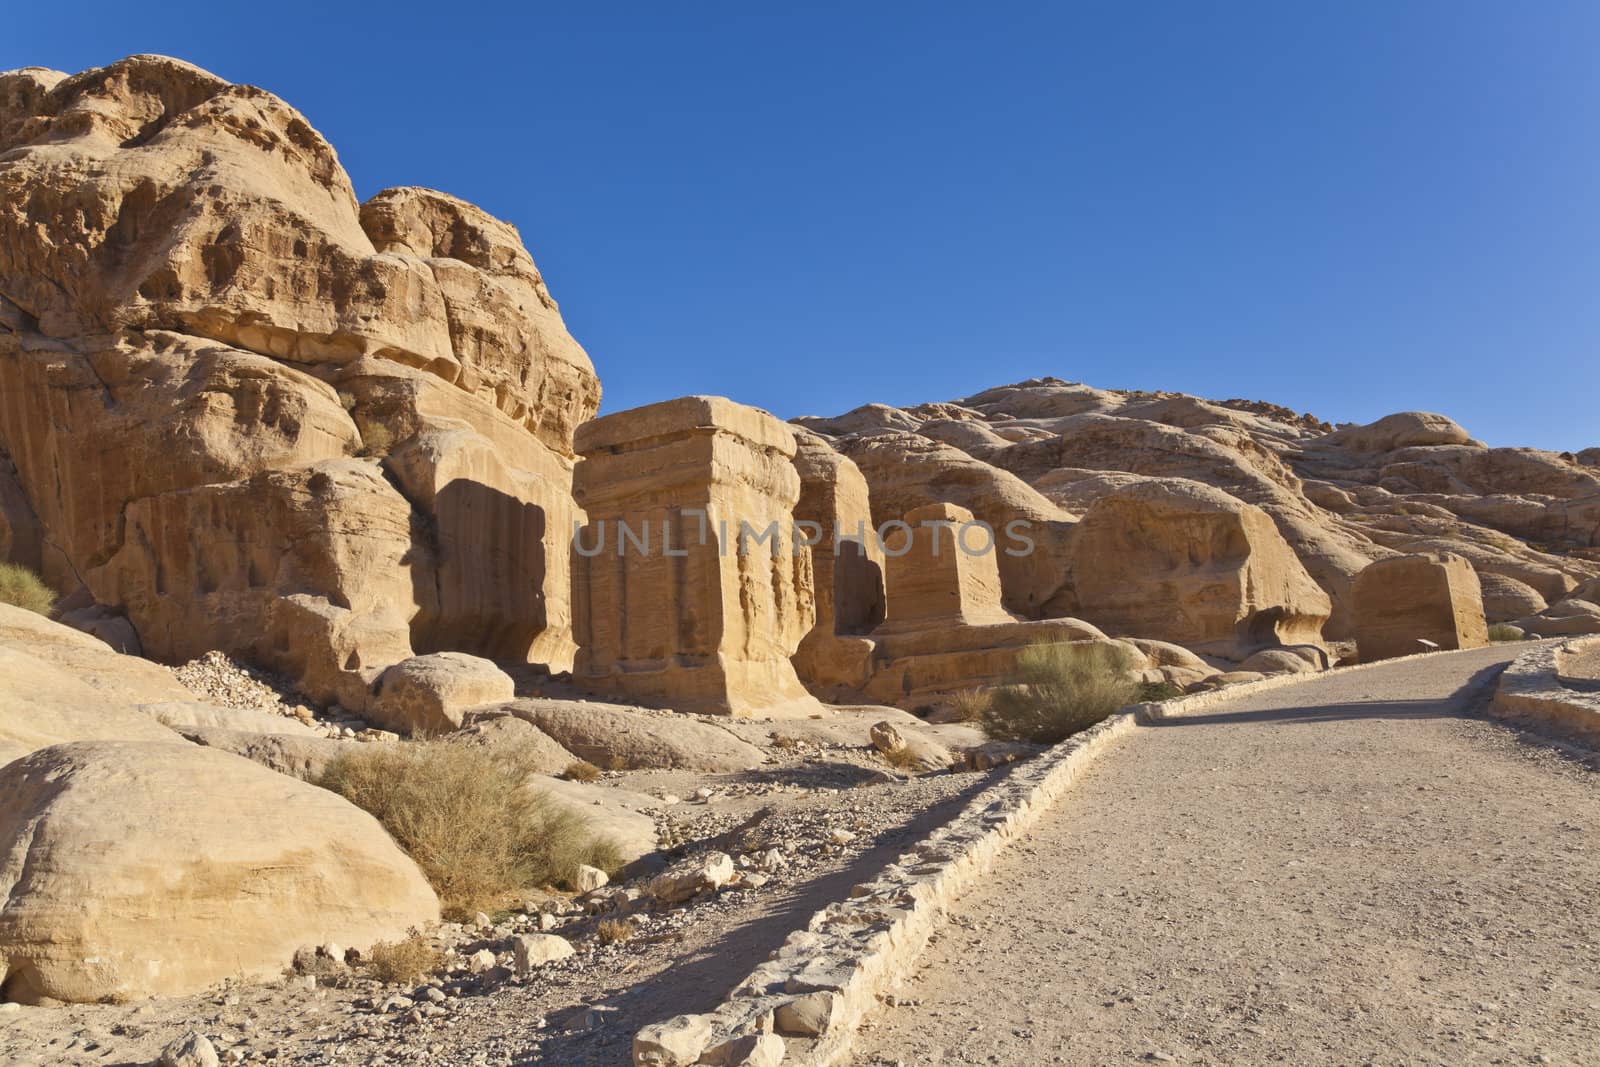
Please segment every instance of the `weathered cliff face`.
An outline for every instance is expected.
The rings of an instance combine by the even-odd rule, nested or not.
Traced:
[[[1035,617],[1075,616],[1114,631],[1189,618],[1182,630],[1218,635],[1237,625],[1232,608],[1194,617],[1198,601],[1182,591],[1198,581],[1220,511],[1197,504],[1179,515],[1122,517],[1127,528],[1150,528],[1126,553],[1121,572],[1155,600],[1112,599],[1099,570],[1082,586],[1073,578],[1073,559],[1103,554],[1104,522],[1078,523],[1104,499],[1121,498],[1124,513],[1152,480],[1179,479],[1202,483],[1262,512],[1327,600],[1296,578],[1272,583],[1289,630],[1306,637],[1322,615],[1328,640],[1354,637],[1354,579],[1371,561],[1403,553],[1450,551],[1468,559],[1495,596],[1490,618],[1510,619],[1563,598],[1577,583],[1600,572],[1600,481],[1591,456],[1484,447],[1446,416],[1405,411],[1367,426],[1339,428],[1266,402],[1213,401],[1177,394],[1109,391],[1051,378],[994,388],[954,402],[896,408],[874,403],[837,417],[794,420],[857,461],[870,486],[875,516],[943,500],[989,515],[1030,517],[1049,533],[1028,567],[1001,564],[1008,608]],[[1255,523],[1236,564],[1241,575],[1277,550]],[[1130,561],[1167,550],[1172,559],[1146,567]],[[1025,588],[1036,600],[1026,605],[1016,595]],[[1185,563],[1192,537],[1199,556]]]
[[[377,671],[413,652],[452,649],[568,667],[574,651],[566,542],[578,513],[571,499],[572,433],[598,409],[600,384],[513,228],[450,196],[422,189],[390,189],[359,205],[332,148],[300,114],[275,96],[163,57],[137,56],[74,76],[34,68],[0,75],[0,552],[42,570],[72,608],[97,605],[126,614],[146,655],[177,659],[214,646],[297,673],[312,696],[362,706]]]

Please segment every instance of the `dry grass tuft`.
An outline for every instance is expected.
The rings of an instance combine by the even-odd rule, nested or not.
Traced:
[[[406,940],[398,942],[381,942],[372,946],[363,961],[370,974],[381,982],[392,984],[415,984],[442,970],[446,964],[444,954],[432,946],[428,939],[413,931]]]
[[[463,919],[478,910],[491,911],[535,888],[550,884],[571,886],[578,866],[583,863],[614,873],[622,864],[616,844],[592,833],[581,814],[555,803],[528,782],[529,776],[516,760],[489,750],[451,744],[397,743],[368,745],[337,758],[318,782],[374,815],[418,865],[438,893],[447,916]]]
[[[1115,644],[1085,643],[1038,644],[1021,652],[1014,683],[995,690],[981,720],[985,732],[993,739],[1054,744],[1101,721],[1139,697],[1139,685],[1132,674],[1133,660],[1127,648]]]
[[[597,925],[597,937],[602,945],[609,945],[629,940],[635,935],[636,931],[632,921],[628,919],[605,919]]]
[[[587,760],[579,760],[570,764],[563,770],[561,777],[569,781],[590,782],[597,780],[601,774],[600,768]]]
[[[969,723],[980,723],[992,700],[991,692],[977,689],[967,689],[954,694],[950,701],[951,707],[958,721]]]
[[[1491,642],[1504,642],[1521,641],[1526,638],[1525,632],[1514,625],[1507,623],[1496,623],[1489,626],[1486,633]]]
[[[32,571],[18,564],[0,562],[0,601],[47,617],[51,614],[56,598],[48,586]]]
[[[891,766],[903,771],[912,772],[917,770],[918,758],[909,744],[885,751],[881,749],[879,755]]]

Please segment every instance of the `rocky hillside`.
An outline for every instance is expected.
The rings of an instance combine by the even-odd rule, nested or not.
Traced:
[[[0,556],[40,571],[63,597],[62,616],[128,650],[176,663],[218,647],[297,678],[312,699],[364,710],[377,672],[416,653],[446,649],[566,668],[573,656],[567,543],[572,525],[573,430],[599,408],[600,384],[513,227],[447,195],[417,188],[389,189],[360,204],[333,149],[302,115],[273,95],[161,56],[136,56],[73,76],[33,67],[0,75]]]
[[[1264,529],[1222,540],[1207,534],[1220,512],[1258,507],[1332,605],[1322,636],[1335,641],[1352,636],[1351,591],[1355,575],[1371,561],[1401,553],[1448,552],[1466,557],[1480,574],[1489,621],[1517,620],[1544,611],[1600,572],[1600,448],[1573,454],[1485,446],[1444,415],[1415,412],[1394,414],[1368,426],[1339,426],[1259,400],[1210,401],[1182,394],[1114,391],[1048,378],[995,388],[959,400],[898,408],[872,403],[833,418],[808,417],[794,420],[854,461],[868,480],[874,517],[881,522],[934,500],[959,503],[996,527],[1021,516],[1046,532],[1036,558],[1001,567],[1007,607],[1031,617],[1077,615],[1105,628],[1154,636],[1172,628],[1164,616],[1187,598],[1173,588],[1201,569],[1250,551],[1271,553],[1275,539]],[[1314,613],[1316,592],[1291,585],[1284,602]]]

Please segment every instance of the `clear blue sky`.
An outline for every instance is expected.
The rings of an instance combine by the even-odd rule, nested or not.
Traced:
[[[685,393],[720,393],[788,416],[954,397],[1030,376],[1273,400],[1341,422],[1413,407],[1448,412],[1489,443],[1574,448],[1600,445],[1600,3],[1580,1],[1139,2],[1011,4],[761,4],[365,4],[349,15],[326,3],[22,3],[7,9],[0,68],[37,64],[75,71],[139,51],[169,53],[285,96],[334,142],[362,197],[392,185],[433,185],[516,223],[602,377],[608,411]]]

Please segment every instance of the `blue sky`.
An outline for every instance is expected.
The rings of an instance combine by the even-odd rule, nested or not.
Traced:
[[[608,412],[684,393],[720,393],[789,416],[951,398],[1032,376],[1270,400],[1341,422],[1412,408],[1447,412],[1489,443],[1576,449],[1600,444],[1600,5],[1589,2],[1123,2],[1054,4],[816,3],[782,10],[756,3],[546,5],[385,3],[343,12],[336,3],[22,4],[7,13],[0,68],[37,64],[75,71],[142,50],[172,54],[286,97],[333,141],[363,198],[389,185],[426,184],[462,196],[516,223],[602,377]]]

